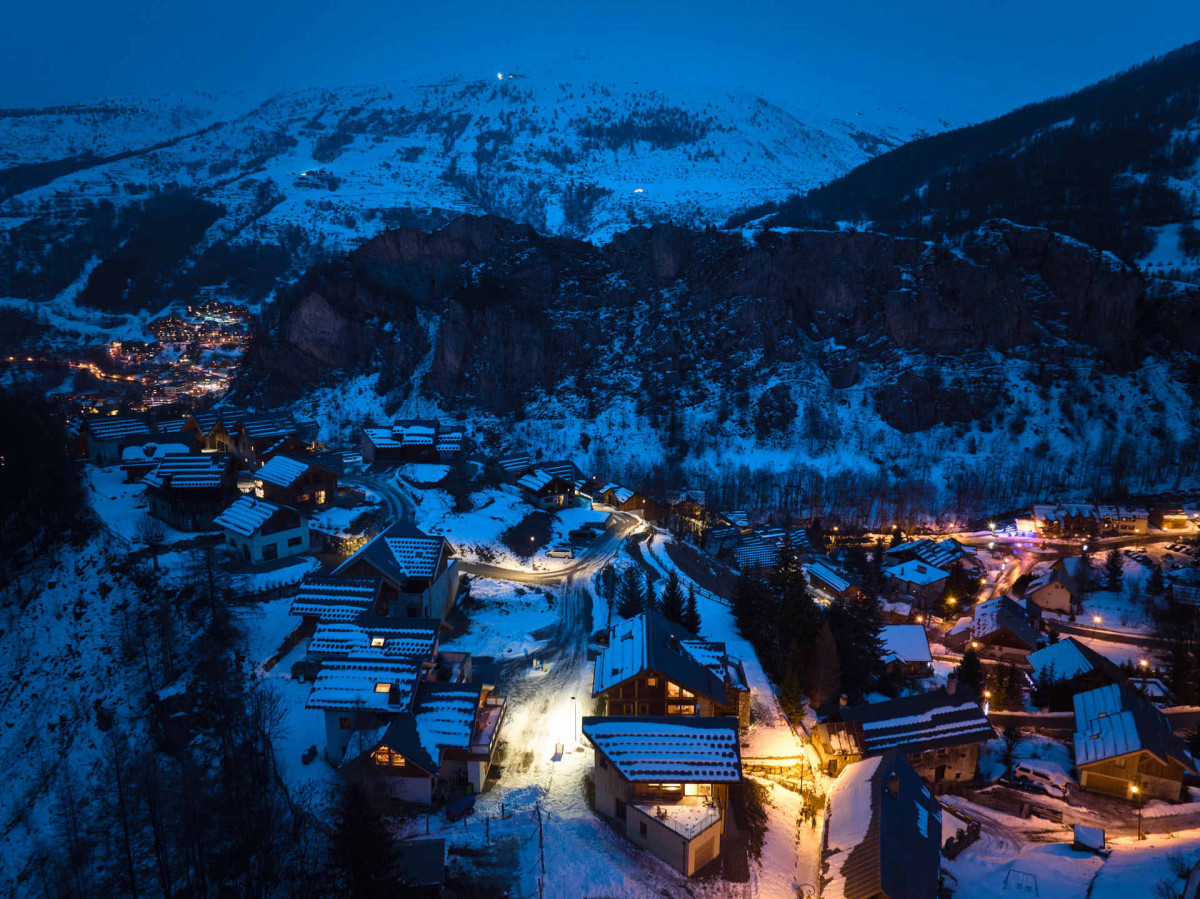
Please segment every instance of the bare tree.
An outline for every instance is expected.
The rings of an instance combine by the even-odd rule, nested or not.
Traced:
[[[136,526],[136,533],[150,553],[155,570],[158,570],[158,555],[166,540],[166,532],[164,524],[159,520],[149,515],[143,515]]]
[[[1021,728],[1013,720],[1007,720],[1001,728],[1001,738],[1003,742],[1002,753],[1002,760],[1005,765],[1006,773],[1011,777],[1014,765],[1016,749],[1025,737]]]

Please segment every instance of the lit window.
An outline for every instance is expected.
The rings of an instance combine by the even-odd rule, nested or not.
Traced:
[[[380,682],[375,684],[374,693],[389,693],[391,686],[388,682]]]
[[[385,643],[385,638],[381,637],[372,637],[370,644],[372,648],[379,648],[384,647]]]
[[[656,677],[648,677],[647,680],[647,686],[652,687],[657,686],[658,680]]]

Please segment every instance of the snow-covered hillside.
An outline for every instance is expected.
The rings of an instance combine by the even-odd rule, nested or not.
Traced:
[[[156,195],[178,191],[220,207],[198,216],[197,238],[164,262],[166,300],[186,300],[202,289],[244,300],[248,288],[227,277],[245,262],[249,246],[268,275],[253,286],[262,293],[309,262],[398,224],[440,224],[461,211],[499,214],[550,232],[601,241],[633,224],[665,220],[700,225],[722,221],[736,209],[826,182],[889,148],[949,124],[903,110],[849,110],[840,118],[823,112],[795,110],[755,94],[714,87],[656,89],[645,84],[562,81],[544,76],[501,76],[488,81],[455,78],[436,83],[299,91],[260,102],[235,96],[195,94],[144,101],[114,101],[41,110],[0,111],[0,296],[45,299],[59,295],[98,262],[117,251],[136,230],[140,208]],[[284,247],[288,258],[262,261],[262,247]],[[110,201],[116,212],[95,208]]]

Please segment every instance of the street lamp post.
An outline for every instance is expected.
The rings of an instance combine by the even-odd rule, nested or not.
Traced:
[[[573,705],[573,739],[577,745],[578,742],[577,717],[577,711],[576,696],[572,695],[571,698]]]
[[[1138,785],[1135,784],[1130,787],[1132,795],[1136,798],[1137,802],[1138,821],[1137,826],[1137,838],[1139,841],[1145,839],[1142,826],[1142,807],[1143,805],[1141,791]]]
[[[1098,639],[1098,626],[1102,623],[1102,619],[1100,615],[1093,615],[1092,618],[1094,639]]]

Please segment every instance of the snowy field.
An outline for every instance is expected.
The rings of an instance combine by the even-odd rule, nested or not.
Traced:
[[[116,466],[101,468],[88,464],[84,469],[86,487],[92,507],[108,531],[116,536],[129,546],[142,543],[138,533],[138,527],[148,513],[148,501],[146,495],[146,487],[137,481],[130,483],[126,481],[125,472]],[[195,538],[196,534],[179,531],[156,519],[156,524],[161,525],[165,535],[165,545]]]

